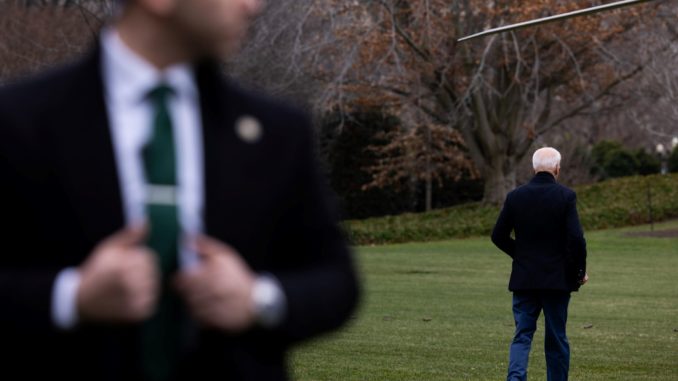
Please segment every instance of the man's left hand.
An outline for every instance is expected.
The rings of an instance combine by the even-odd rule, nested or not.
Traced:
[[[580,285],[583,285],[587,283],[589,279],[589,277],[587,273],[586,272],[584,276],[580,281]]]
[[[255,321],[255,311],[252,299],[252,292],[255,280],[255,276],[248,266],[234,249],[223,243],[208,237],[198,237],[195,243],[197,251],[201,259],[197,267],[181,272],[176,276],[175,285],[179,293],[183,298],[195,319],[204,325],[235,333],[243,331],[250,327]]]

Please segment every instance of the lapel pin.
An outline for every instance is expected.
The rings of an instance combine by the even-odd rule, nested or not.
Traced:
[[[236,122],[235,126],[236,132],[239,138],[245,142],[250,144],[257,143],[262,137],[263,133],[263,129],[259,120],[254,117],[250,116],[241,116]]]

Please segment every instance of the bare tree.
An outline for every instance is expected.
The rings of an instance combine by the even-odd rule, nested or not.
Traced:
[[[456,37],[485,27],[572,9],[586,2],[530,1],[491,1],[487,2],[428,0],[411,1],[389,0],[354,2],[338,2],[327,0],[320,2],[326,10],[325,23],[333,28],[335,41],[323,53],[326,62],[316,68],[315,75],[332,83],[322,99],[331,107],[372,104],[389,105],[397,116],[405,115],[416,109],[426,114],[431,122],[448,126],[460,132],[475,164],[486,181],[485,202],[500,203],[506,192],[515,186],[517,165],[535,144],[540,144],[547,133],[598,105],[621,84],[635,77],[643,69],[643,62],[632,65],[620,64],[606,53],[608,46],[623,40],[655,9],[649,5],[514,33],[500,35],[462,45],[456,43]]]
[[[606,47],[605,54],[618,63],[630,67],[639,62],[644,63],[644,69],[633,78],[614,89],[606,98],[599,101],[589,111],[582,113],[568,129],[591,146],[601,140],[613,140],[621,142],[627,147],[654,151],[658,143],[670,150],[673,138],[678,135],[678,101],[676,97],[678,89],[678,75],[673,68],[678,57],[678,35],[674,22],[678,16],[678,9],[669,2],[663,2],[657,9],[652,22],[640,24],[633,35],[629,36],[627,41]]]
[[[74,58],[89,47],[105,20],[106,15],[111,12],[112,3],[105,1],[98,2],[85,0],[78,1],[0,1],[0,83],[16,77],[26,75]]]
[[[227,62],[226,69],[229,74],[252,86],[265,90],[271,94],[292,99],[298,103],[311,109],[319,104],[313,101],[322,93],[326,84],[313,74],[313,66],[325,64],[321,54],[332,41],[332,29],[328,28],[323,19],[318,17],[316,0],[279,0],[268,3],[264,12],[255,23],[251,31],[251,36],[238,54]]]
[[[643,107],[634,107],[627,112],[628,116],[635,125],[639,126],[648,133],[654,143],[659,143],[669,147],[674,138],[678,137],[678,73],[675,69],[675,65],[678,60],[678,30],[673,22],[662,23],[647,31],[645,41],[650,40],[658,44],[666,45],[670,47],[659,52],[648,48],[648,44],[644,44],[640,50],[648,62],[647,69],[642,77],[633,89],[634,94]],[[659,17],[668,20],[675,21],[678,16],[678,9],[666,7],[660,12]]]
[[[461,147],[463,142],[459,133],[444,126],[423,124],[408,130],[403,134],[399,132],[384,133],[377,137],[389,142],[385,145],[379,145],[367,147],[378,156],[377,162],[365,169],[372,175],[372,181],[362,186],[363,190],[393,186],[397,187],[412,180],[423,182],[425,186],[425,211],[432,210],[433,184],[437,183],[439,188],[445,179],[459,180],[464,174],[468,174],[472,178],[476,177],[475,169],[466,157]]]

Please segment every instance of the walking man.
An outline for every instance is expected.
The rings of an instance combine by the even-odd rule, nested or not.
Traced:
[[[538,318],[543,309],[545,320],[545,339],[544,348],[547,366],[547,381],[564,381],[568,379],[570,352],[566,331],[567,314],[570,294],[589,280],[586,271],[586,245],[576,208],[576,195],[574,191],[557,183],[560,170],[561,154],[553,148],[543,148],[536,151],[533,156],[534,177],[529,183],[516,189],[509,193],[492,233],[492,242],[513,259],[509,288],[513,293],[513,312],[516,326],[515,335],[511,345],[507,381],[526,381],[529,353]]]

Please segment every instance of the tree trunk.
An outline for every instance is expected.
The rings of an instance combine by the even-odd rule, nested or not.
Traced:
[[[489,96],[485,97],[479,92],[473,92],[471,102],[474,122],[463,126],[461,130],[470,155],[479,170],[485,182],[483,202],[488,204],[501,205],[504,201],[507,194],[516,187],[516,167],[532,145],[534,137],[526,130],[518,126],[524,125],[520,115],[515,114],[520,110],[511,102],[515,101],[515,96],[506,96],[494,99],[488,107],[486,98],[493,99]],[[496,110],[504,110],[498,115]]]
[[[507,194],[516,187],[516,171],[515,160],[503,156],[493,158],[492,163],[483,167],[482,174],[485,181],[483,202],[488,204],[501,205],[504,201]]]
[[[432,210],[432,180],[430,174],[428,175],[426,179],[426,201],[425,199],[426,205],[425,203],[426,212],[428,212]]]
[[[409,188],[410,210],[412,212],[416,212],[421,202],[421,200],[418,196],[417,188],[420,183],[417,177],[413,175],[410,175],[408,183]]]
[[[432,141],[432,137],[430,128],[426,127],[426,151],[426,180],[425,211],[428,212],[432,210],[432,174],[431,161]]]

